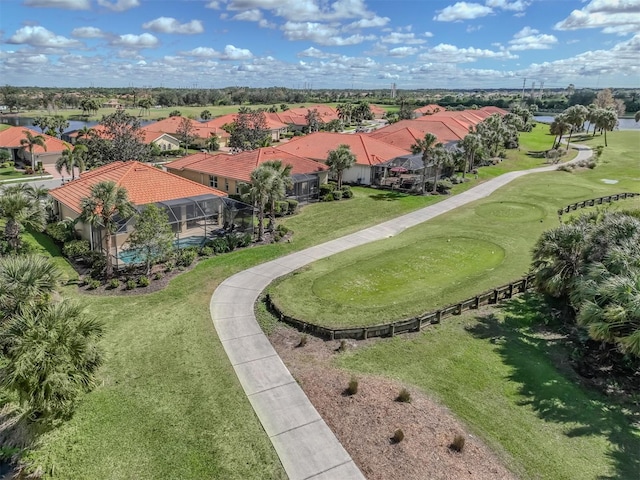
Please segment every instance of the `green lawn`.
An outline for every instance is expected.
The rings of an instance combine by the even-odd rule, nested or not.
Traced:
[[[287,315],[328,327],[344,327],[374,325],[412,316],[471,297],[486,290],[519,278],[528,271],[530,260],[529,253],[537,237],[545,230],[558,224],[556,211],[562,206],[580,200],[623,191],[640,191],[640,182],[637,155],[631,148],[638,141],[638,133],[614,133],[601,165],[595,169],[576,173],[550,172],[520,179],[506,186],[487,198],[463,207],[406,231],[400,235],[323,259],[271,286],[270,291],[275,302]],[[616,179],[618,184],[605,184],[601,179]]]
[[[78,294],[73,285],[64,289],[65,294],[86,305],[87,312],[105,319],[106,331],[103,343],[107,354],[98,378],[99,386],[84,399],[74,417],[60,428],[42,437],[40,446],[29,456],[57,478],[74,479],[178,478],[183,479],[219,478],[223,479],[284,478],[284,473],[268,439],[249,405],[216,335],[209,314],[210,296],[219,282],[236,272],[274,258],[357,230],[442,199],[444,197],[416,197],[356,187],[356,198],[346,201],[314,204],[304,208],[300,214],[286,219],[285,223],[296,231],[291,242],[243,250],[201,262],[195,269],[174,279],[166,290],[153,294],[122,297],[104,297]],[[69,279],[75,276],[63,260],[56,258]],[[44,250],[56,253],[55,247],[36,237]]]
[[[560,348],[555,341],[536,332],[542,308],[533,296],[526,295],[482,315],[472,312],[445,320],[442,324],[428,327],[420,335],[382,340],[371,346],[360,347],[338,357],[337,364],[353,373],[380,374],[395,378],[436,398],[467,424],[473,433],[483,438],[521,478],[558,480],[635,479],[640,469],[640,431],[633,425],[633,413],[610,400],[580,387],[572,376],[560,373],[550,359]]]
[[[13,167],[9,167],[5,168],[0,167],[0,180],[19,179],[26,178],[30,177],[25,176],[24,172],[15,171],[17,170]]]

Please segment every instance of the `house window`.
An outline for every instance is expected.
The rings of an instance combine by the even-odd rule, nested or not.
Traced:
[[[235,189],[235,193],[237,194],[240,194],[240,190],[239,185],[236,181]]]
[[[218,178],[219,177],[210,175],[209,178],[209,183],[210,187],[217,188],[218,186]]]
[[[225,191],[228,192],[229,190],[229,184],[228,179],[225,179]]]

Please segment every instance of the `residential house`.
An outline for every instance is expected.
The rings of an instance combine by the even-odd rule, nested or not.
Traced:
[[[8,150],[11,153],[13,162],[18,162],[36,168],[39,162],[45,167],[55,165],[56,161],[60,158],[63,152],[69,145],[55,137],[44,134],[27,127],[20,127],[12,126],[0,132],[0,148]],[[34,136],[41,135],[46,146],[46,149],[38,145],[34,145],[31,154],[25,145],[21,144],[21,141],[26,139],[25,131],[29,131]]]
[[[452,141],[459,141],[468,133],[468,129],[453,119],[445,118],[438,120],[430,116],[412,120],[403,120],[392,124],[377,130],[369,134],[373,138],[397,147],[410,151],[412,146],[419,140],[423,139],[427,133],[432,133],[437,137],[438,141],[444,143]]]
[[[296,138],[277,147],[281,151],[312,159],[324,165],[330,152],[343,144],[348,145],[356,158],[356,162],[354,166],[346,170],[343,174],[343,181],[349,183],[369,185],[375,181],[373,166],[399,156],[409,154],[408,150],[383,142],[366,134],[347,134],[323,132],[319,132]]]
[[[182,158],[165,165],[168,172],[223,191],[227,193],[236,195],[240,193],[240,186],[251,181],[251,172],[264,162],[269,161],[280,160],[283,164],[292,166],[291,174],[294,186],[288,194],[300,202],[308,202],[318,199],[319,185],[327,182],[327,166],[301,156],[285,152],[272,147],[265,147],[232,155],[222,153],[213,155],[205,153],[199,153]]]
[[[276,142],[280,141],[281,135],[288,130],[288,125],[277,120],[271,117],[265,113],[266,127],[270,132],[272,141]],[[223,131],[223,127],[224,125],[233,123],[237,118],[238,114],[227,114],[213,119],[203,124],[208,128],[211,128]]]
[[[421,117],[427,115],[431,115],[435,113],[445,111],[445,108],[440,106],[436,104],[431,104],[418,108],[414,109],[413,112],[415,117]]]
[[[188,120],[191,123],[193,134],[195,138],[193,143],[206,149],[208,139],[213,135],[217,136],[221,147],[226,146],[230,135],[225,131],[218,127],[199,122],[195,120],[180,116],[173,116],[150,124],[142,127],[141,130],[145,131],[160,132],[166,133],[179,140],[178,132],[184,120]]]
[[[285,111],[272,113],[266,113],[267,117],[274,120],[287,125],[290,131],[301,131],[308,126],[307,114],[311,111],[316,110],[318,114],[319,118],[322,123],[326,123],[339,118],[335,109],[327,105],[321,104],[317,104],[307,107],[299,107],[291,108]]]
[[[139,211],[147,204],[155,204],[166,212],[176,239],[175,244],[180,247],[202,244],[204,240],[222,229],[253,232],[253,208],[249,206],[228,198],[226,193],[137,161],[112,163],[84,173],[82,177],[48,192],[54,201],[54,212],[59,220],[68,218],[75,221],[82,213],[81,200],[91,196],[91,187],[102,181],[112,181],[126,190],[130,200]],[[135,218],[120,222],[117,232],[112,237],[112,251],[107,253],[113,256],[114,265],[123,266],[130,262],[134,256],[126,249],[129,236],[135,227]],[[75,228],[82,239],[90,240],[92,250],[105,251],[105,230],[78,221]]]

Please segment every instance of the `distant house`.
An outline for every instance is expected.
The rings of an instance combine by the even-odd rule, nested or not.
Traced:
[[[336,110],[328,105],[317,104],[306,107],[295,107],[284,111],[272,113],[266,113],[267,117],[273,120],[288,125],[290,131],[301,131],[308,126],[307,116],[309,112],[314,110],[317,111],[319,119],[323,123],[327,123],[338,118]]]
[[[193,143],[202,147],[206,147],[208,139],[215,135],[218,139],[221,147],[226,146],[230,135],[225,131],[218,127],[199,122],[195,120],[180,116],[175,116],[154,122],[141,128],[142,131],[161,132],[166,133],[179,140],[178,133],[184,120],[188,120],[193,128],[194,139]]]
[[[162,151],[169,151],[176,150],[180,149],[180,140],[167,133],[147,130],[143,130],[144,136],[142,142],[149,145],[154,144]]]
[[[104,108],[113,108],[118,109],[123,108],[123,106],[118,100],[114,99],[110,99],[109,101],[103,103],[102,106]]]
[[[280,160],[283,164],[292,166],[291,174],[294,185],[288,195],[301,202],[308,202],[318,199],[319,185],[327,182],[327,166],[297,155],[284,152],[272,147],[265,147],[256,150],[246,151],[232,155],[223,153],[212,155],[204,153],[199,153],[182,158],[165,165],[167,171],[180,176],[223,191],[229,194],[240,194],[240,184],[251,182],[251,172],[266,161]]]
[[[366,134],[347,134],[320,132],[296,138],[275,148],[281,151],[312,159],[324,165],[330,151],[336,149],[342,144],[348,145],[356,158],[356,164],[343,173],[343,182],[367,185],[374,183],[374,172],[372,167],[393,158],[408,154],[408,150],[385,143]]]
[[[437,119],[431,116],[413,120],[403,120],[384,127],[375,131],[370,134],[371,137],[394,146],[408,150],[419,140],[423,139],[426,133],[430,133],[434,134],[440,142],[460,141],[468,132],[468,128],[450,118]]]
[[[288,125],[277,120],[265,114],[266,126],[271,135],[271,140],[275,142],[279,141],[282,134],[288,130]],[[237,118],[238,114],[227,114],[213,119],[203,124],[206,128],[212,128],[224,131],[222,129],[224,125],[233,123]]]
[[[166,212],[176,239],[175,246],[198,245],[217,231],[224,228],[236,231],[253,231],[253,208],[228,198],[224,192],[172,174],[149,165],[135,161],[112,163],[84,173],[82,177],[48,192],[54,201],[54,212],[59,220],[67,218],[76,219],[80,216],[82,199],[90,196],[91,187],[102,181],[112,181],[127,190],[128,198],[138,210],[149,204],[156,204]],[[112,239],[112,251],[107,253],[113,256],[115,266],[124,266],[131,261],[131,254],[125,250],[128,239],[135,226],[135,218],[120,223],[118,230]],[[90,241],[92,250],[105,251],[106,232],[102,229],[78,222],[75,228],[82,238]]]
[[[431,115],[435,113],[441,112],[446,110],[445,108],[440,106],[436,104],[430,104],[419,108],[414,109],[413,112],[415,117],[419,117],[427,115]]]
[[[0,132],[0,148],[8,150],[11,153],[13,162],[19,162],[35,168],[39,162],[44,166],[48,166],[55,165],[56,161],[61,157],[62,153],[69,145],[57,138],[47,135],[26,127],[17,127],[13,126]],[[29,152],[28,147],[21,144],[21,140],[26,139],[25,131],[29,131],[34,136],[43,136],[46,147],[46,151],[42,146],[34,145],[32,153]]]

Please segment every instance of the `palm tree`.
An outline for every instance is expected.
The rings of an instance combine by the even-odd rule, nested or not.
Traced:
[[[95,134],[95,129],[92,128],[85,125],[82,128],[77,131],[76,142],[77,142],[82,139],[87,139],[91,137]]]
[[[116,233],[119,221],[128,220],[135,212],[133,205],[128,200],[126,189],[119,187],[114,181],[103,181],[92,186],[90,190],[90,196],[81,199],[81,211],[80,220],[96,228],[104,229],[105,233],[106,263],[106,277],[109,278],[113,275],[113,268],[111,252],[112,242],[112,235]]]
[[[39,307],[44,303],[57,286],[60,273],[47,257],[32,255],[21,255],[0,258],[0,310],[2,319],[7,319],[27,307],[34,306]]]
[[[480,137],[476,134],[471,132],[465,136],[459,144],[463,151],[464,158],[466,159],[467,164],[463,171],[463,177],[465,171],[471,172],[475,166],[475,162],[476,158],[482,153],[482,142]]]
[[[20,235],[24,228],[30,228],[40,231],[44,229],[45,223],[45,219],[44,210],[40,202],[35,200],[28,194],[24,191],[19,191],[16,189],[4,189],[0,195],[0,215],[6,220],[5,229],[5,236],[13,251],[17,252],[20,247]]]
[[[354,112],[354,105],[349,102],[337,104],[336,109],[339,119],[342,120],[346,124],[351,124],[352,116]]]
[[[411,148],[412,153],[417,154],[422,154],[423,169],[422,170],[421,193],[425,194],[426,176],[428,167],[437,141],[437,137],[430,133],[426,133],[424,139],[418,140]],[[434,184],[434,186],[437,182],[437,175]]]
[[[559,147],[563,136],[570,131],[571,127],[569,123],[565,114],[562,113],[555,116],[555,117],[550,125],[550,133],[556,136],[554,141],[553,150]]]
[[[569,138],[567,144],[567,150],[569,149],[572,135],[574,131],[579,131],[583,126],[585,122],[588,113],[588,109],[582,105],[573,105],[564,111],[563,113],[566,114],[566,120],[572,127],[569,132]]]
[[[596,119],[597,127],[604,131],[605,146],[608,146],[607,137],[607,131],[612,131],[617,126],[618,122],[618,117],[616,111],[609,109],[601,109]]]
[[[342,189],[342,180],[344,171],[352,167],[356,161],[356,157],[350,149],[349,145],[342,144],[336,149],[329,151],[328,157],[325,163],[329,168],[331,173],[336,175],[338,189]]]
[[[258,241],[264,240],[264,225],[265,209],[269,200],[271,185],[274,175],[274,169],[263,164],[252,171],[250,175],[250,184],[246,184],[242,186],[243,196],[248,201],[256,208],[258,217]]]
[[[88,152],[87,146],[83,144],[77,144],[75,148],[67,147],[63,152],[60,158],[56,162],[55,167],[58,173],[62,173],[63,167],[67,172],[71,173],[71,180],[75,180],[75,167],[78,167],[79,174],[85,170],[86,166],[84,159],[84,155]]]
[[[293,186],[293,182],[291,176],[292,165],[288,164],[284,166],[280,160],[275,160],[262,163],[262,166],[273,169],[273,176],[269,190],[269,199],[270,209],[269,213],[270,217],[268,228],[272,233],[275,228],[276,203],[285,199],[287,190]]]
[[[20,139],[20,144],[23,148],[27,148],[30,154],[31,160],[31,166],[34,170],[36,168],[35,161],[33,154],[33,148],[37,145],[42,147],[47,152],[46,142],[45,138],[41,135],[34,135],[28,130],[24,130],[23,132],[26,138]]]
[[[640,111],[639,111],[637,112],[636,113],[634,118],[635,120],[635,122],[640,122]]]
[[[69,416],[80,394],[90,390],[94,384],[94,375],[102,362],[102,354],[98,344],[103,331],[101,322],[85,316],[81,306],[64,301],[41,308],[28,308],[11,318],[0,334],[0,342],[3,346],[6,360],[0,371],[0,384],[6,389],[14,392],[27,412],[31,421],[42,423]]]
[[[442,168],[451,167],[453,160],[451,152],[446,149],[442,143],[438,143],[433,150],[431,160],[435,168],[435,172],[433,189],[432,193],[437,193],[437,187],[439,174]]]

